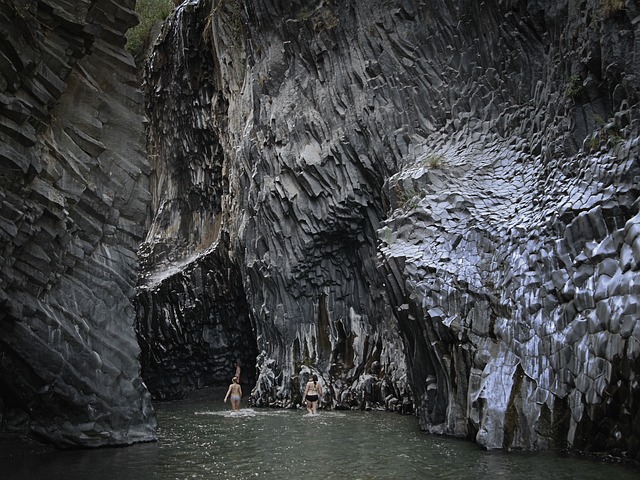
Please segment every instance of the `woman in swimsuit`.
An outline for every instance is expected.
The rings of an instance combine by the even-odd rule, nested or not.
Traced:
[[[230,398],[232,409],[234,411],[240,410],[240,401],[242,394],[242,390],[240,385],[238,382],[238,378],[234,376],[226,394],[224,401],[226,404],[227,399]]]
[[[307,384],[305,390],[303,394],[303,398],[307,403],[306,407],[308,412],[311,414],[316,414],[317,410],[318,400],[322,394],[322,390],[321,385],[317,383],[319,378],[314,374],[311,380]]]

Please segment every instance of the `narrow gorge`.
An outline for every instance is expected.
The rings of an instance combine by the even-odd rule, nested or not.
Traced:
[[[119,445],[156,439],[156,419],[152,404],[212,385],[227,384],[238,360],[254,407],[297,407],[308,376],[317,373],[325,387],[323,406],[333,409],[381,409],[415,415],[423,431],[471,439],[485,449],[578,451],[640,461],[640,147],[640,5],[634,0],[483,0],[346,0],[184,0],[163,23],[139,68],[125,48],[125,32],[136,23],[134,0],[0,0],[0,236],[0,430],[25,434],[61,446]]]

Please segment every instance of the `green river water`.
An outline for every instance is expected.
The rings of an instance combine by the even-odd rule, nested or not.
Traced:
[[[245,479],[291,479],[304,480],[327,479],[528,479],[535,480],[580,479],[640,480],[640,470],[617,464],[548,453],[520,453],[486,452],[471,442],[424,434],[420,431],[415,417],[381,412],[365,412],[323,411],[312,417],[304,411],[243,408],[239,413],[231,413],[222,400],[225,390],[214,389],[201,392],[193,399],[156,404],[159,426],[159,441],[130,447],[38,453],[18,453],[0,458],[0,480],[130,480]]]

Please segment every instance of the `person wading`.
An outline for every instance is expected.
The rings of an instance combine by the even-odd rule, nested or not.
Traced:
[[[237,411],[240,410],[240,401],[242,394],[242,390],[239,381],[238,377],[234,376],[226,394],[224,401],[226,404],[227,399],[230,398],[231,406],[233,411]]]
[[[238,380],[238,384],[241,384],[241,366],[239,361],[236,361],[235,366],[235,378],[236,376]]]
[[[303,396],[307,403],[306,407],[308,412],[311,414],[317,414],[317,407],[319,399],[322,394],[322,388],[318,381],[318,377],[314,374],[311,379],[307,384]]]

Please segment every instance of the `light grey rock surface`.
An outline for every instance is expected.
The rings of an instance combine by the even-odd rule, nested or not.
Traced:
[[[474,437],[485,448],[534,449],[555,447],[608,452],[637,459],[639,434],[637,330],[639,323],[637,282],[640,277],[631,252],[638,221],[638,84],[632,44],[621,39],[635,34],[636,2],[627,2],[624,10],[608,13],[596,2],[588,2],[582,10],[572,2],[537,11],[532,3],[527,11],[487,18],[492,8],[479,17],[496,26],[472,47],[477,64],[446,76],[447,92],[461,92],[451,107],[452,120],[447,118],[420,144],[406,149],[418,153],[387,181],[391,213],[378,233],[389,278],[406,297],[399,322],[409,351],[419,353],[409,360],[419,419],[427,431]],[[497,77],[496,60],[508,52],[516,52],[528,62]],[[544,27],[550,25],[565,25],[558,31]],[[504,87],[495,92],[496,80]],[[530,38],[525,46],[518,38]]]
[[[132,58],[124,51],[124,31],[135,23],[132,1],[5,1],[0,2],[0,421],[2,430],[30,433],[60,446],[120,445],[155,439],[155,417],[148,392],[140,376],[139,349],[134,329],[135,315],[132,302],[137,282],[137,247],[143,235],[150,199],[147,162],[145,157],[142,99]]]

